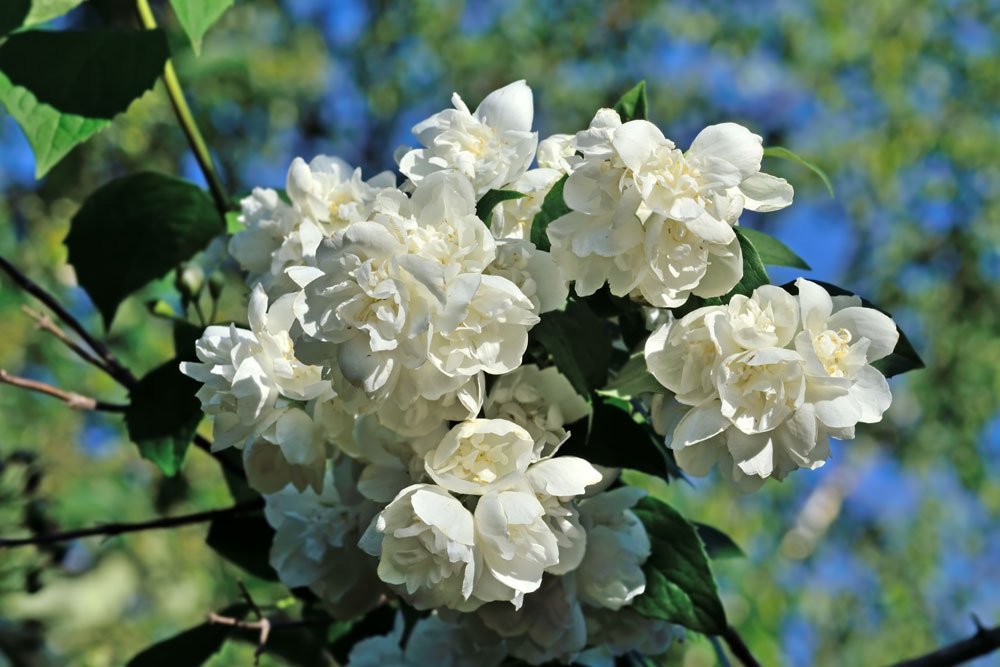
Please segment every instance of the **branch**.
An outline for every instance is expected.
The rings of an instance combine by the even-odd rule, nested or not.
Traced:
[[[942,667],[960,664],[973,659],[990,653],[1000,648],[1000,625],[990,629],[983,627],[976,618],[977,632],[970,637],[923,655],[896,663],[891,667]]]
[[[258,644],[254,654],[254,664],[258,665],[260,656],[265,652],[267,643],[271,630],[289,629],[315,626],[320,625],[329,625],[334,620],[318,619],[302,619],[298,620],[282,619],[270,619],[261,615],[257,621],[244,621],[233,617],[220,615],[216,613],[208,613],[208,622],[212,624],[225,625],[239,629],[255,631],[259,634]]]
[[[163,79],[172,105],[178,120],[208,185],[220,215],[224,217],[229,209],[228,198],[215,169],[208,148],[188,105],[171,60],[169,58],[165,64]],[[155,18],[147,0],[136,0],[136,7],[140,22],[145,29],[155,29],[157,25]]]
[[[0,368],[0,383],[6,384],[51,396],[60,399],[70,407],[77,409],[86,410],[112,412],[123,412],[128,409],[128,405],[100,401],[88,396],[58,388],[46,383],[13,375]]]
[[[127,368],[123,366],[105,344],[93,337],[79,321],[73,316],[50,294],[29,278],[16,267],[0,255],[0,269],[7,273],[17,285],[43,303],[63,322],[78,334],[102,361],[106,367],[104,370],[125,387],[130,388],[134,387],[138,381]]]
[[[42,330],[54,336],[85,361],[97,367],[106,373],[110,374],[110,369],[99,359],[67,335],[51,318],[48,314],[37,312],[26,305],[22,305],[22,310],[35,321],[37,327]]]
[[[255,512],[263,507],[263,499],[256,499],[225,508],[205,511],[172,517],[164,517],[139,523],[111,523],[80,529],[44,534],[26,538],[0,538],[0,548],[9,548],[22,546],[47,544],[72,540],[96,535],[113,536],[127,533],[168,528],[210,521],[219,518]]]
[[[734,628],[730,626],[720,635],[734,656],[746,667],[761,667],[761,663],[755,658],[744,641]]]

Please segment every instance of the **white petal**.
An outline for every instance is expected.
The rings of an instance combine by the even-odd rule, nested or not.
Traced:
[[[745,179],[738,187],[744,196],[744,207],[752,211],[767,212],[779,210],[792,204],[794,192],[792,186],[784,179],[768,174],[758,172]]]
[[[891,318],[875,309],[862,307],[848,307],[833,314],[829,319],[828,327],[835,330],[843,328],[851,332],[855,341],[859,337],[868,338],[871,342],[867,356],[869,362],[883,358],[892,353],[899,339],[898,329]]]
[[[602,476],[590,463],[583,459],[571,456],[562,456],[540,461],[531,466],[527,472],[527,476],[533,488],[538,492],[542,492],[548,495],[562,497],[581,495],[585,492],[585,487],[601,482]]]
[[[679,422],[668,445],[675,450],[688,447],[704,441],[724,431],[730,424],[729,420],[721,414],[721,403],[716,400],[691,409]]]
[[[763,155],[762,138],[740,125],[733,123],[723,123],[707,127],[701,131],[691,144],[688,154],[704,159],[713,158],[721,158],[736,167],[744,180],[759,172]]]
[[[494,128],[505,131],[509,130],[530,132],[533,120],[533,99],[531,90],[524,80],[520,80],[494,91],[484,98],[474,113],[476,119]]]
[[[799,277],[795,282],[798,289],[802,323],[803,329],[814,334],[821,332],[827,327],[827,322],[832,312],[833,306],[832,299],[825,289],[817,284]]]

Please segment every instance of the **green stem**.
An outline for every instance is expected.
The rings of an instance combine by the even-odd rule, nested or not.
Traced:
[[[217,208],[223,217],[229,209],[228,198],[214,167],[208,148],[188,105],[172,62],[169,58],[165,65],[163,77],[170,100],[180,124],[194,153],[196,159],[205,177]],[[140,21],[145,29],[157,29],[156,20],[147,0],[136,0],[136,5]]]

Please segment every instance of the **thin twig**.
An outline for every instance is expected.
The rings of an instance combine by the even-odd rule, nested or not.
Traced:
[[[221,615],[213,612],[208,614],[207,620],[211,624],[224,625],[239,629],[253,631],[259,633],[258,644],[254,654],[254,665],[258,664],[260,656],[266,651],[266,645],[271,631],[276,630],[312,627],[319,625],[329,625],[334,619],[272,619],[262,616],[256,621],[246,621],[233,617]]]
[[[180,125],[186,136],[201,170],[204,175],[220,215],[224,217],[229,208],[228,198],[215,169],[206,143],[188,105],[171,60],[167,59],[165,66],[163,76],[168,95]],[[143,28],[151,30],[157,28],[156,20],[147,0],[136,0],[137,13]]]
[[[250,513],[260,510],[263,506],[263,499],[255,499],[224,508],[171,517],[165,517],[137,523],[122,523],[118,522],[99,525],[81,529],[50,533],[24,538],[0,538],[0,548],[6,548],[62,542],[96,535],[113,536],[127,533],[168,528],[210,521],[219,518]]]
[[[735,629],[730,626],[720,635],[734,656],[746,667],[761,667],[761,663],[755,658],[741,636],[737,633]]]
[[[108,373],[125,387],[130,388],[134,387],[138,381],[127,368],[123,366],[105,344],[91,335],[83,325],[73,316],[50,294],[29,278],[5,258],[0,255],[0,267],[17,285],[40,301],[55,314],[65,324],[78,334],[81,338],[103,362]]]
[[[128,409],[128,405],[101,401],[75,392],[67,391],[43,382],[13,375],[0,368],[0,383],[7,384],[20,388],[48,395],[63,401],[71,408],[85,410],[111,412],[123,412]]]
[[[972,636],[949,645],[942,647],[924,655],[895,663],[892,667],[943,667],[960,664],[981,656],[986,655],[1000,648],[1000,625],[988,630],[976,620],[977,630]]]
[[[38,328],[52,335],[64,344],[86,362],[95,366],[110,375],[110,369],[98,358],[75,341],[58,326],[48,314],[36,311],[26,305],[22,305],[22,311],[34,320]]]

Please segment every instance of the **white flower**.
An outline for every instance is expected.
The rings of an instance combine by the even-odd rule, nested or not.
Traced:
[[[438,486],[417,484],[406,488],[376,517],[360,542],[361,547],[370,554],[379,556],[378,575],[385,582],[398,587],[409,602],[419,609],[442,607],[460,608],[470,598],[477,575],[474,522],[472,514],[456,499]]]
[[[576,135],[564,134],[554,134],[541,141],[538,146],[537,153],[537,162],[540,169],[552,169],[564,173],[571,172],[574,164],[578,162],[580,158],[576,154]]]
[[[724,306],[708,306],[693,311],[679,320],[668,312],[666,322],[652,333],[645,344],[644,354],[648,369],[657,381],[673,393],[677,401],[689,405],[696,406],[716,395],[716,382],[717,366],[723,355],[731,350],[728,315]]]
[[[869,364],[891,354],[898,340],[898,331],[891,318],[871,308],[866,308],[844,299],[835,300],[819,285],[800,278],[795,282],[798,289],[803,331],[796,336],[795,347],[805,360],[805,370],[808,380],[808,400],[815,405],[817,418],[829,428],[849,428],[860,422],[870,423],[879,421],[891,402],[891,393],[883,375]]]
[[[570,435],[564,427],[585,417],[591,413],[590,405],[574,389],[567,378],[554,366],[542,370],[530,363],[496,379],[483,406],[486,417],[507,419],[526,429],[534,441],[534,458],[544,458],[552,455]]]
[[[580,502],[580,514],[587,533],[587,548],[583,559],[576,571],[577,587],[582,601],[592,606],[617,610],[629,604],[645,591],[646,581],[642,566],[651,553],[651,545],[645,529],[638,517],[630,510],[646,493],[640,489],[626,486],[599,494]]]
[[[247,274],[246,280],[248,285],[262,284],[269,296],[277,296],[294,290],[295,286],[283,272],[287,266],[299,264],[311,258],[323,236],[320,227],[305,220],[272,189],[255,188],[250,195],[241,201],[241,215],[239,220],[245,228],[233,235],[229,242],[228,250]]]
[[[568,295],[568,282],[562,275],[551,254],[540,250],[528,240],[512,238],[499,240],[496,249],[496,260],[485,270],[486,274],[504,277],[512,283],[531,301],[534,313],[540,314],[561,308],[566,302]]]
[[[357,444],[347,453],[365,465],[358,482],[358,491],[368,498],[383,504],[389,503],[401,490],[417,482],[425,481],[424,455],[439,444],[447,431],[444,423],[439,423],[435,429],[420,437],[406,437],[384,426],[374,413],[358,416],[354,426],[353,441]]]
[[[275,422],[261,434],[259,439],[244,449],[244,464],[250,486],[262,493],[274,493],[290,483],[301,492],[308,486],[318,492],[321,488],[328,454],[326,433],[320,424],[315,423],[306,411],[295,406],[282,412]]]
[[[733,123],[710,126],[700,133],[685,154],[648,121],[637,120],[622,124],[616,112],[601,109],[588,130],[578,134],[574,143],[585,158],[574,166],[564,188],[564,199],[571,212],[553,222],[548,229],[554,256],[567,277],[576,281],[579,295],[591,294],[607,282],[614,295],[622,296],[631,293],[658,307],[680,307],[691,293],[703,297],[719,296],[729,291],[742,277],[742,253],[733,228],[744,208],[761,211],[777,210],[791,203],[792,189],[785,181],[759,172],[763,151],[760,137]]]
[[[321,368],[302,364],[296,359],[288,331],[293,321],[291,295],[280,298],[268,309],[266,296],[262,287],[257,285],[252,293],[249,311],[250,331],[229,327],[209,326],[195,346],[200,362],[181,362],[180,371],[205,385],[197,393],[205,413],[214,417],[214,449],[218,450],[230,446],[242,447],[277,421],[287,407],[287,400],[303,401],[332,396],[331,384],[321,378]]]
[[[494,634],[485,632],[469,633],[467,624],[447,622],[436,614],[419,619],[414,626],[404,649],[401,645],[404,629],[403,616],[399,613],[394,629],[389,635],[366,638],[355,644],[350,653],[348,667],[464,667],[471,664],[484,667],[495,667],[503,661],[507,654],[505,642]]]
[[[475,200],[470,184],[460,175],[439,172],[426,177],[410,199],[398,191],[385,191],[377,198],[371,221],[352,224],[323,243],[317,253],[318,268],[296,268],[290,274],[304,288],[296,302],[296,313],[304,335],[296,350],[311,362],[335,366],[346,382],[364,390],[369,399],[381,403],[391,395],[404,410],[420,397],[434,401],[459,390],[482,372],[503,373],[516,368],[527,345],[527,329],[538,321],[530,302],[510,280],[481,273],[495,258],[495,244],[484,224],[475,215]]]
[[[667,651],[675,639],[682,639],[685,633],[682,627],[658,619],[646,618],[628,608],[613,611],[608,609],[585,606],[584,611],[590,647],[577,658],[576,663],[588,667],[613,667],[615,657],[634,652],[644,656],[659,656]]]
[[[347,618],[362,614],[377,605],[382,594],[375,574],[373,561],[356,548],[357,539],[375,512],[375,507],[361,496],[355,488],[358,468],[350,459],[342,459],[332,464],[320,494],[310,490],[298,491],[290,486],[276,493],[265,495],[265,517],[275,531],[269,561],[284,584],[291,588],[307,586],[318,594],[330,611],[340,618]]]
[[[587,632],[583,611],[577,598],[573,576],[561,577],[547,577],[539,590],[525,597],[523,607],[515,609],[506,604],[496,603],[485,605],[475,612],[477,619],[487,628],[506,640],[510,655],[533,665],[540,665],[554,660],[568,665],[587,644]]]
[[[721,413],[743,432],[749,434],[759,433],[773,429],[787,418],[804,402],[806,386],[802,358],[796,351],[780,348],[766,348],[736,353],[722,360],[716,378],[717,388],[721,402]]]
[[[456,493],[482,495],[499,479],[513,473],[524,473],[532,459],[533,451],[533,440],[526,430],[510,421],[499,419],[472,419],[463,422],[452,428],[436,448],[428,453],[425,460],[426,472],[443,488]]]
[[[489,94],[472,113],[456,92],[452,97],[453,109],[446,109],[415,125],[412,131],[424,147],[407,152],[400,158],[400,171],[417,185],[430,174],[442,170],[452,170],[462,174],[473,183],[478,198],[491,189],[499,189],[514,181],[526,171],[534,156],[537,143],[537,133],[531,132],[533,105],[531,90],[523,80],[508,85]]]
[[[345,162],[337,157],[321,155],[312,159],[308,164],[301,158],[295,158],[289,169],[286,186],[289,198],[303,216],[318,224],[324,234],[328,236],[352,223],[367,220],[377,194],[383,189],[395,187],[395,176],[389,171],[383,172],[367,181],[363,181],[360,168],[352,168]]]
[[[424,436],[449,422],[460,421],[473,418],[479,413],[483,405],[485,386],[485,377],[483,373],[477,373],[458,388],[433,399],[422,396],[413,391],[403,381],[397,386],[396,390],[377,410],[379,421],[387,427],[402,435],[415,437]]]

